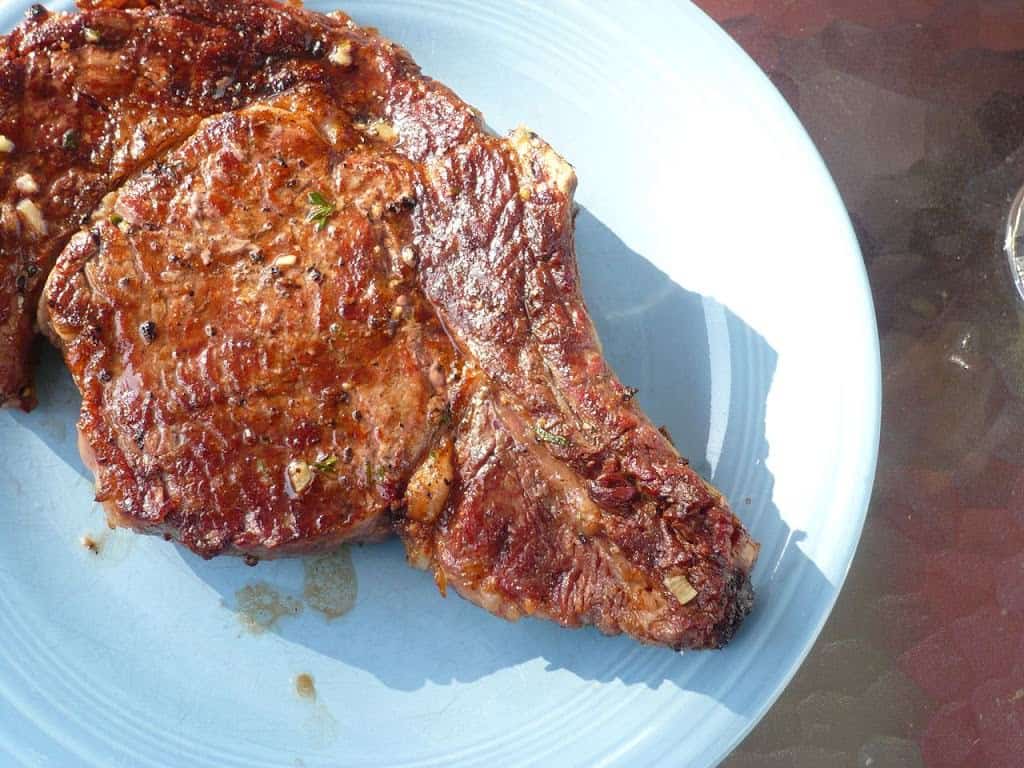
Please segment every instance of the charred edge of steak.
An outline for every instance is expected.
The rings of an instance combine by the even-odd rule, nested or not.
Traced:
[[[736,567],[731,573],[727,581],[727,585],[723,595],[725,608],[725,614],[721,620],[714,628],[712,632],[710,648],[720,649],[729,643],[745,618],[751,612],[754,601],[754,592],[749,573]]]

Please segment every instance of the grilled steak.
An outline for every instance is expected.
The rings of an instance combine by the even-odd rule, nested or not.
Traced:
[[[412,564],[432,571],[438,584],[507,619],[530,615],[678,648],[716,648],[727,642],[752,603],[749,574],[758,550],[717,490],[701,480],[640,411],[604,361],[581,295],[573,246],[574,171],[542,139],[521,128],[505,139],[488,134],[474,110],[418,71],[404,52],[373,34],[341,25],[323,40],[331,51],[344,42],[343,70],[201,121],[192,135],[109,195],[63,252],[48,282],[41,311],[82,392],[82,451],[97,473],[97,493],[115,523],[177,539],[205,557],[225,552],[263,558],[399,533]],[[252,0],[236,5],[240,19],[253,7],[294,19],[313,15]]]
[[[375,538],[390,532],[389,510],[397,505],[411,470],[427,453],[447,416],[440,371],[451,371],[454,350],[431,309],[414,287],[415,272],[396,255],[411,236],[407,205],[415,196],[415,169],[406,159],[377,151],[321,91],[304,88],[264,103],[207,120],[182,147],[130,182],[96,214],[94,226],[73,238],[53,273],[48,294],[53,323],[83,394],[81,429],[90,463],[99,468],[97,493],[119,523],[171,534],[202,555],[228,550],[262,556],[324,548],[350,538]]]
[[[373,33],[350,28],[343,14],[326,16],[266,3],[171,0],[139,9],[118,7],[136,3],[108,0],[78,14],[52,13],[34,5],[24,23],[0,40],[0,403],[30,408],[35,402],[28,363],[36,306],[43,282],[63,246],[106,193],[188,136],[202,116],[229,110],[304,82],[321,82],[354,110],[384,84],[371,81],[376,69],[351,67],[347,46],[354,40],[375,40],[372,50],[390,51]],[[387,53],[393,66],[398,66],[399,53]]]

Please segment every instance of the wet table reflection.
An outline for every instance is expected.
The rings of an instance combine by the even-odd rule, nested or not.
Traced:
[[[821,151],[851,212],[871,281],[881,334],[885,393],[878,479],[864,535],[844,591],[813,653],[769,715],[725,764],[729,768],[868,768],[1018,768],[1024,764],[1024,316],[1004,250],[1009,210],[1024,179],[1024,2],[1008,0],[697,0],[754,57],[794,108]]]

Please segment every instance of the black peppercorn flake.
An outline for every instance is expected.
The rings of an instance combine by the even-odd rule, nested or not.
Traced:
[[[146,321],[141,324],[139,328],[140,334],[146,343],[152,343],[157,338],[157,327],[154,321]]]
[[[78,148],[80,143],[80,136],[78,132],[74,130],[66,130],[61,137],[61,149],[68,151],[72,151]]]

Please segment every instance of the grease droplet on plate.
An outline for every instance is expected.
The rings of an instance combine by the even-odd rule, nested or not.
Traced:
[[[357,577],[348,547],[342,547],[330,554],[308,559],[304,562],[305,575],[304,584],[304,597],[307,604],[313,609],[321,613],[329,620],[335,619],[350,611],[355,604],[358,588]]]
[[[313,677],[307,673],[301,673],[295,679],[295,688],[296,692],[300,697],[308,699],[315,699],[317,694]]]
[[[317,701],[317,693],[313,677],[307,673],[301,673],[296,676],[294,683],[297,695],[302,699],[308,701],[309,713],[302,725],[303,732],[315,748],[324,748],[337,742],[339,735],[339,724],[324,704]]]
[[[98,533],[87,531],[80,536],[77,543],[89,556],[89,560],[98,566],[108,567],[117,565],[125,560],[131,552],[135,534],[123,529],[104,529]]]
[[[275,626],[281,617],[298,615],[302,610],[302,603],[295,598],[281,594],[264,582],[245,586],[236,592],[238,620],[252,634],[261,634]]]

